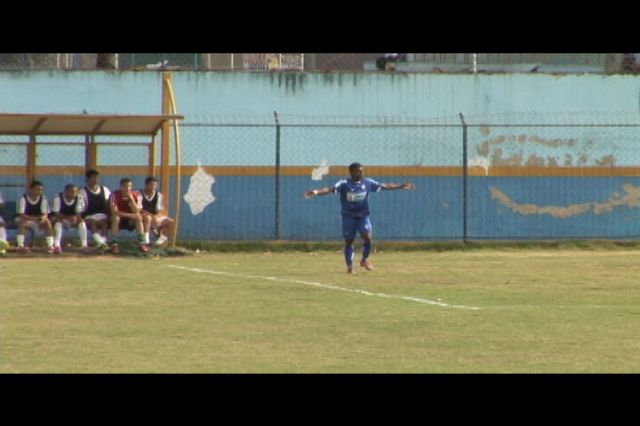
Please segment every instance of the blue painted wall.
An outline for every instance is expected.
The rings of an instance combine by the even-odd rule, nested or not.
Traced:
[[[640,190],[640,177],[470,177],[469,182],[469,237],[479,239],[550,239],[562,237],[617,238],[640,238],[640,203],[615,205],[611,211],[599,212],[592,208],[560,218],[546,213],[519,214],[491,196],[491,188],[497,188],[517,203],[526,205],[563,207],[606,202],[612,198],[625,196],[624,185],[629,184]],[[462,179],[455,177],[421,177],[412,179],[419,188],[415,191],[391,191],[372,194],[370,200],[375,238],[383,240],[449,240],[462,238],[463,213],[462,202]],[[250,176],[222,176],[217,178],[214,187],[216,200],[199,215],[193,216],[183,201],[180,234],[185,239],[237,239],[256,240],[273,238],[275,213],[273,192],[274,178]],[[306,201],[301,194],[311,186],[307,177],[282,177],[281,238],[293,240],[340,240],[340,206],[338,197],[329,195]],[[47,195],[51,200],[55,194],[54,188],[61,188],[69,180],[61,177],[42,176],[47,185]],[[16,188],[5,192],[6,199],[14,199],[23,191]],[[105,176],[104,183],[111,188],[116,188],[118,178]],[[375,176],[382,181],[398,181],[398,176]],[[141,188],[144,177],[134,177],[134,188]],[[332,184],[337,179],[325,178],[319,186]],[[182,179],[183,194],[188,190],[188,179]],[[74,183],[82,184],[82,179],[73,179]]]
[[[472,177],[469,181],[469,234],[471,238],[486,239],[525,239],[540,238],[551,239],[560,237],[577,238],[583,237],[596,238],[635,239],[640,238],[640,197],[637,193],[640,189],[640,177]],[[509,196],[513,202],[525,208],[529,207],[530,213],[517,213],[491,195],[491,188],[495,188]],[[611,200],[623,200],[626,195],[624,185],[629,185],[636,193],[629,197],[629,202],[611,203]],[[551,207],[562,214],[555,216],[542,209]],[[594,205],[609,205],[611,210],[594,208]]]

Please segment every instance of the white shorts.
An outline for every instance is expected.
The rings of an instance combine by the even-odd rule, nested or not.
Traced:
[[[73,228],[79,226],[75,224],[74,224],[67,219],[63,219],[62,222],[64,228],[67,229]]]
[[[26,221],[26,227],[31,229],[38,230],[42,227],[42,224],[38,221],[30,219]],[[15,223],[19,225],[23,220],[23,219],[19,216],[15,218]]]
[[[84,218],[85,220],[89,220],[100,221],[108,219],[107,215],[102,213],[97,213],[95,214],[89,215]]]
[[[167,219],[168,219],[168,216],[153,216],[151,222],[151,228],[156,229],[160,227],[163,222]]]

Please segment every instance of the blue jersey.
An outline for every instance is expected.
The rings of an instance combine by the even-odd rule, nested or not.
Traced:
[[[378,192],[382,187],[380,183],[370,178],[363,178],[360,182],[355,182],[350,178],[338,181],[333,187],[334,193],[340,194],[341,206],[341,215],[349,217],[361,217],[370,215],[368,200],[369,192]]]

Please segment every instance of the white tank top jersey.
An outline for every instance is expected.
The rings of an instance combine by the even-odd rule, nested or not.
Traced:
[[[29,214],[28,211],[35,210],[35,206],[39,205],[41,214],[45,215],[50,213],[50,207],[47,199],[45,195],[42,195],[40,199],[33,200],[29,198],[28,194],[23,194],[18,200],[16,207],[16,212],[19,214]],[[29,206],[26,205],[29,204]]]
[[[87,206],[88,204],[88,198],[87,189],[84,187],[79,190],[79,194],[80,196],[83,200],[83,205]],[[111,193],[111,191],[105,186],[103,186],[104,190],[104,194],[105,200],[109,200]],[[97,191],[93,191],[89,189],[89,190],[92,194],[96,195],[100,193],[100,186]]]
[[[64,202],[66,206],[70,206],[75,203],[75,199],[68,202],[65,200],[61,200],[65,197],[61,197],[59,193],[53,199],[51,211],[55,213],[59,213],[61,209],[61,202]],[[84,211],[84,198],[78,195],[78,201],[76,205],[75,211],[78,215]]]
[[[156,206],[155,204],[156,210],[156,214],[160,214],[162,212],[163,208],[163,197],[161,192],[157,191],[156,191],[149,197],[145,194],[144,189],[143,189],[139,191],[143,198],[142,199],[143,206],[148,204],[146,203],[151,203],[156,196],[157,194]]]

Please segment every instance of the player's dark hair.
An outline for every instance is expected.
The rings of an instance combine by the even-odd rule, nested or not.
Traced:
[[[30,183],[29,188],[31,189],[35,188],[37,186],[44,186],[43,183],[37,180],[34,180]]]
[[[150,183],[153,182],[158,182],[158,181],[155,177],[151,176],[148,176],[145,180],[145,185]]]
[[[74,188],[78,188],[77,187],[76,185],[72,183],[68,183],[66,186],[65,184],[64,191],[68,191]]]
[[[86,171],[85,175],[87,179],[88,179],[95,175],[99,175],[99,172],[97,170],[93,169],[90,169]]]
[[[350,172],[356,169],[357,168],[362,167],[362,165],[360,163],[356,162],[353,163],[349,165],[349,170]]]
[[[128,183],[132,183],[132,180],[128,178],[122,178],[120,181],[120,186],[121,186]]]

